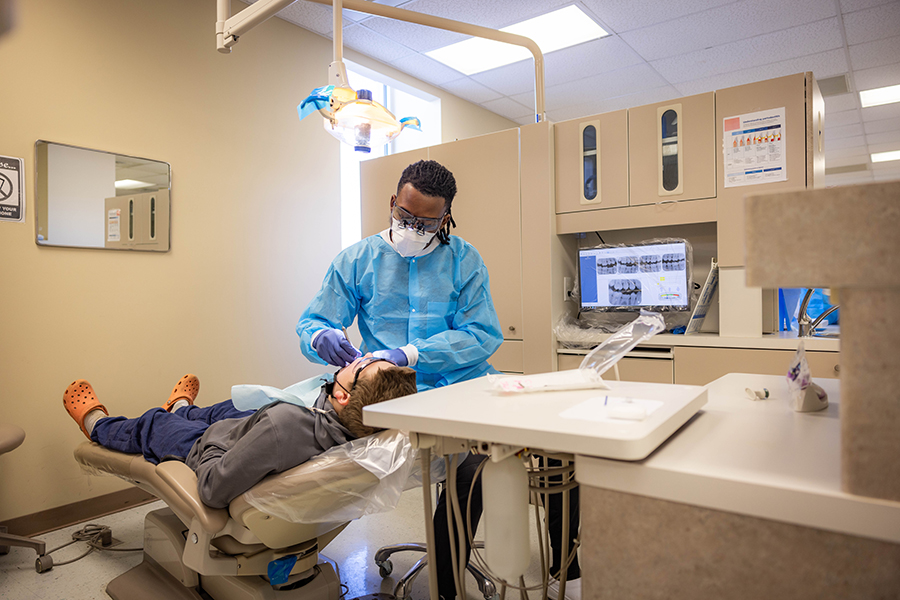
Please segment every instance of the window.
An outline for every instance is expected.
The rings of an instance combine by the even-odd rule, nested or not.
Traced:
[[[341,192],[341,235],[342,249],[361,240],[360,181],[359,163],[371,159],[441,143],[441,112],[440,99],[364,67],[345,60],[348,73],[348,83],[354,90],[371,89],[373,100],[383,105],[399,119],[408,116],[418,117],[422,125],[422,131],[406,129],[390,143],[380,148],[372,148],[371,154],[358,152],[346,144],[340,144]],[[385,213],[387,216],[387,199],[385,199]]]

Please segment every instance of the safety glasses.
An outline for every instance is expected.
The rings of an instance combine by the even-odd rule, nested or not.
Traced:
[[[396,204],[395,204],[392,210],[392,217],[397,221],[400,228],[411,230],[422,236],[426,233],[433,233],[437,232],[446,213],[437,218],[424,218],[415,216]]]
[[[339,382],[336,374],[334,378],[334,383],[344,390],[349,395],[355,387],[362,371],[366,368],[377,362],[387,362],[393,364],[395,364],[386,359],[371,357],[360,362],[354,374],[353,380],[349,389],[344,386]]]

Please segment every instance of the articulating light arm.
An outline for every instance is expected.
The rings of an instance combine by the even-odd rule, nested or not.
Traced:
[[[543,54],[535,42],[529,38],[488,28],[362,0],[341,0],[344,7],[356,11],[392,19],[399,20],[524,47],[532,53],[535,70],[535,105],[536,121],[540,122],[546,119],[545,114]],[[216,29],[218,50],[227,54],[243,33],[272,16],[297,0],[259,0],[233,16],[230,15],[230,0],[217,0],[217,18]],[[334,32],[336,53],[334,62],[341,63],[341,58],[338,50],[341,31],[337,26]],[[306,0],[331,6],[334,0]],[[340,15],[335,15],[335,23],[339,24]],[[330,68],[329,76],[340,77],[333,74]]]

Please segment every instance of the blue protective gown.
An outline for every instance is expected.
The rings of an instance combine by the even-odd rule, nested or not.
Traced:
[[[418,390],[422,391],[497,372],[486,361],[499,347],[503,340],[490,292],[488,272],[477,250],[459,237],[451,236],[449,244],[439,246],[423,257],[403,258],[379,235],[373,235],[342,251],[333,261],[318,292],[304,312],[296,328],[304,355],[311,361],[325,364],[311,345],[312,336],[321,329],[350,327],[356,317],[363,342],[361,349],[364,353],[412,344],[420,352],[416,365]]]

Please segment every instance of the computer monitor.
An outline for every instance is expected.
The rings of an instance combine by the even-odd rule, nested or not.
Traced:
[[[579,278],[581,294],[581,311],[622,311],[648,309],[659,311],[685,311],[690,309],[691,278],[690,245],[684,239],[579,249]]]

